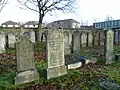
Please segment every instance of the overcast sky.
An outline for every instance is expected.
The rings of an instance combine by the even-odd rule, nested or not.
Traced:
[[[79,6],[79,9],[75,12],[77,13],[69,14],[63,14],[59,13],[53,16],[50,16],[48,13],[44,18],[44,22],[48,22],[48,23],[56,20],[67,19],[71,18],[76,20],[80,22],[82,21],[89,25],[91,25],[93,22],[98,21],[96,22],[100,21],[104,21],[107,16],[112,16],[113,19],[120,19],[120,0],[80,0],[80,2],[78,2]],[[11,20],[17,22],[36,21],[38,21],[38,14],[33,11],[28,10],[24,10],[20,9],[20,5],[18,4],[17,0],[9,0],[9,4],[3,8],[2,12],[0,14],[0,24],[6,21]]]

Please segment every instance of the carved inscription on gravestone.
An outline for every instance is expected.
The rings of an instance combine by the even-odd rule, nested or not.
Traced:
[[[67,67],[65,66],[64,51],[64,35],[62,30],[50,30],[49,32],[48,30],[47,37],[47,56],[48,64],[47,75],[47,79],[48,79],[60,76],[67,74]]]
[[[34,65],[33,61],[34,59],[33,45],[31,41],[26,38],[25,36],[21,36],[19,42],[16,43],[16,48],[17,62],[17,70],[19,71],[23,71],[28,70],[33,68],[34,69],[35,68]]]
[[[61,32],[58,30],[53,30],[52,34],[51,32],[47,32],[49,33],[48,37],[47,41],[48,39],[48,67],[54,67],[62,65],[64,65],[64,45],[63,47],[64,43],[63,38],[64,37],[62,33],[63,32]]]

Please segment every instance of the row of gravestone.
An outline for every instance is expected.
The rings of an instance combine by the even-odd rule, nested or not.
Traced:
[[[47,79],[48,79],[60,76],[67,74],[67,67],[65,66],[64,51],[64,37],[63,30],[48,30],[46,33],[46,49],[47,67],[46,71],[47,73]],[[21,35],[17,41],[16,44],[16,49],[17,65],[17,70],[15,79],[15,83],[16,85],[33,81],[39,79],[39,74],[36,69],[35,67],[34,58],[34,48],[33,44],[25,35]],[[106,42],[105,49],[106,49],[105,51],[106,61],[107,59],[106,63],[111,63],[113,56],[113,33],[110,29],[109,31],[106,31],[106,36],[105,40]]]
[[[47,73],[46,72],[47,79],[48,79],[60,76],[67,74],[67,67],[65,66],[64,53],[64,40],[63,31],[61,30],[50,30],[52,31],[47,31],[46,34],[46,43],[47,41],[46,45],[47,49],[46,55],[47,53],[47,67],[46,71]],[[35,80],[39,80],[39,74],[36,69],[35,67],[34,58],[34,52],[33,43],[24,35],[22,35],[16,43],[16,49],[17,65],[17,70],[15,80],[15,84],[18,85],[24,83],[30,82]]]
[[[15,48],[15,43],[19,36],[19,33],[11,33],[5,34],[5,32],[0,32],[0,53],[5,53],[6,50],[4,49],[9,48]],[[23,33],[23,34],[33,42],[35,43],[35,35],[34,31],[30,30]]]

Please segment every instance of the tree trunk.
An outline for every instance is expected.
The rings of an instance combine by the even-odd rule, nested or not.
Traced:
[[[36,42],[37,42],[41,41],[42,31],[42,23],[43,17],[39,16],[38,29],[36,31],[36,36],[35,34]]]

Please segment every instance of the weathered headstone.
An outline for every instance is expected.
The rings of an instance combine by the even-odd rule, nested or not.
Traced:
[[[81,36],[81,41],[82,47],[86,47],[87,36],[86,33],[82,33]]]
[[[24,32],[23,34],[26,38],[30,39],[30,36],[31,38],[30,32]]]
[[[34,44],[35,42],[35,32],[33,31],[30,32],[31,36],[30,39]]]
[[[16,85],[29,82],[36,80],[40,79],[39,78],[39,75],[36,69],[35,70],[34,57],[34,52],[33,43],[29,40],[23,35],[24,36],[21,36],[19,40],[16,44],[16,50],[17,64],[17,71],[15,79],[15,83]]]
[[[8,42],[9,48],[15,48],[15,43],[16,39],[14,34],[13,33],[9,33],[8,36]]]
[[[0,53],[5,53],[5,35],[1,34],[0,35]]]
[[[80,33],[78,32],[73,33],[74,36],[72,37],[74,38],[73,41],[73,51],[77,53],[80,53]]]
[[[92,46],[92,33],[90,31],[88,34],[88,46]]]
[[[27,31],[22,34],[27,37],[31,42],[35,43],[35,32],[31,30],[29,31]]]
[[[105,32],[105,43],[104,47],[105,51],[104,53],[105,53],[106,64],[109,64],[113,62],[113,36],[114,34],[112,30],[108,30],[106,31]]]
[[[64,32],[64,54],[66,55],[71,53],[70,48],[70,46],[71,42],[69,45],[69,35],[67,31],[65,34]]]
[[[61,30],[48,30],[47,33],[47,41],[46,39],[47,43],[47,58],[48,62],[47,60],[48,65],[47,72],[47,79],[53,78],[67,74],[67,67],[65,66],[64,51],[64,38],[63,31]]]

